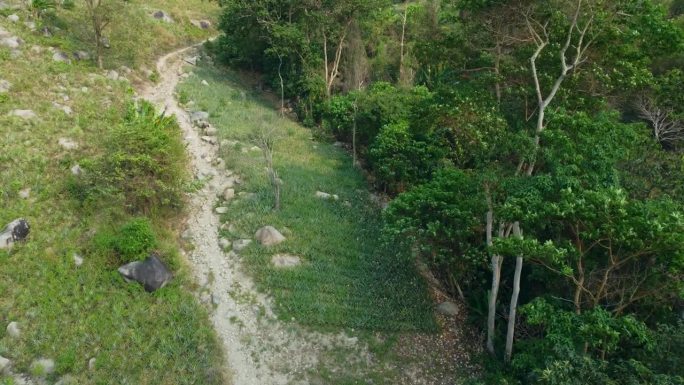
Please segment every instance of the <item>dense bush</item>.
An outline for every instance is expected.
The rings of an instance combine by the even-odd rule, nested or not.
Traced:
[[[408,123],[404,122],[389,124],[383,127],[369,150],[369,157],[371,166],[377,178],[379,187],[391,193],[399,193],[411,186],[427,181],[439,166],[446,153],[446,149],[440,146],[429,138],[425,141],[414,138],[409,131]]]
[[[122,263],[130,262],[144,258],[148,252],[158,245],[154,232],[148,219],[144,218],[135,218],[124,224],[111,239],[111,248],[116,252]]]
[[[72,182],[70,189],[79,199],[94,203],[101,199],[118,199],[128,212],[146,214],[180,208],[183,203],[183,196],[186,174],[185,162],[186,156],[178,125],[173,117],[158,114],[150,103],[144,101],[139,104],[130,106],[123,123],[105,134],[103,140],[107,152],[94,160],[83,162],[84,175]]]

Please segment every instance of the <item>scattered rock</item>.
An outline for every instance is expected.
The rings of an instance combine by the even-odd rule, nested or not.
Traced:
[[[30,368],[31,372],[34,376],[41,377],[46,377],[54,372],[55,366],[54,360],[45,358],[40,359],[36,360],[32,363]]]
[[[153,254],[143,261],[136,261],[120,267],[118,271],[128,282],[133,281],[140,282],[149,293],[164,287],[173,277],[172,273],[164,263],[157,256]]]
[[[218,134],[218,130],[214,127],[210,125],[208,125],[204,130],[204,134],[208,136],[215,136]]]
[[[224,200],[228,201],[232,200],[235,196],[235,190],[232,188],[226,188],[223,193],[222,196]]]
[[[10,82],[6,80],[2,79],[0,79],[0,94],[8,92],[12,86]]]
[[[201,84],[205,86],[209,86],[209,84],[206,80],[202,80],[201,83]]]
[[[73,175],[78,176],[82,174],[83,173],[83,169],[77,164],[73,165],[70,170]]]
[[[31,189],[32,188],[25,188],[19,191],[19,197],[23,199],[27,199],[30,197]]]
[[[0,356],[0,374],[5,373],[6,370],[9,369],[10,364],[10,360],[4,357]]]
[[[41,34],[45,37],[52,37],[52,31],[48,28],[50,27],[44,26],[45,27],[41,28]]]
[[[19,16],[15,14],[10,14],[12,15],[7,16],[7,19],[11,22],[15,23],[19,21]]]
[[[56,385],[78,385],[78,384],[74,378],[70,375],[67,374],[59,379],[55,384]]]
[[[248,239],[241,239],[234,242],[233,243],[233,250],[237,252],[238,252],[244,249],[250,244],[252,243],[252,240]]]
[[[191,24],[198,28],[203,29],[209,29],[211,26],[211,22],[210,22],[207,20],[190,20]]]
[[[201,140],[205,142],[213,145],[217,144],[217,141],[215,137],[207,136],[203,136],[202,135]]]
[[[74,141],[71,139],[62,137],[58,139],[58,144],[63,148],[66,150],[74,150],[78,148],[78,144]]]
[[[7,325],[6,331],[8,335],[9,336],[13,338],[19,338],[21,335],[21,330],[17,322],[11,322]]]
[[[161,10],[157,10],[159,11],[155,11],[152,15],[155,19],[160,20],[167,23],[174,23],[174,20],[165,12]]]
[[[263,150],[260,147],[256,146],[252,146],[249,150],[249,151],[254,152],[260,152]]]
[[[3,10],[10,9],[10,5],[8,4],[4,1],[0,0],[0,10]]]
[[[202,121],[206,121],[208,120],[210,116],[208,112],[204,111],[195,111],[191,113],[190,118],[192,123],[195,124],[198,122]]]
[[[260,229],[255,233],[255,237],[262,245],[267,246],[275,245],[280,243],[286,240],[286,239],[278,230],[271,226],[265,226]]]
[[[89,53],[85,51],[80,50],[74,52],[73,55],[76,60],[81,61],[90,60],[91,57]]]
[[[218,243],[222,250],[226,250],[232,247],[232,242],[229,240],[225,238],[221,238]]]
[[[92,357],[94,358],[90,358],[90,360],[88,362],[88,369],[91,371],[95,370],[96,366],[96,358]]]
[[[79,267],[83,264],[84,260],[83,257],[76,253],[73,254],[73,258],[74,264],[78,267]]]
[[[73,113],[73,111],[71,107],[54,102],[53,103],[53,107],[62,111],[67,115],[72,115]]]
[[[21,109],[16,109],[9,112],[9,116],[12,116],[20,118],[26,120],[38,118],[35,112],[31,110],[25,109],[27,110]]]
[[[339,198],[339,196],[335,194],[331,194],[319,191],[318,190],[315,194],[315,197],[321,199],[328,200],[332,199],[333,200],[338,200]]]
[[[125,66],[120,66],[119,69],[120,72],[127,74],[131,74],[133,71],[129,67]]]
[[[52,57],[53,61],[57,62],[61,62],[70,63],[71,60],[70,59],[69,55],[64,52],[60,51],[58,51],[54,53]]]
[[[448,301],[440,303],[437,307],[437,311],[441,314],[448,316],[453,317],[457,316],[459,313],[459,309],[458,305],[453,302]]]
[[[215,210],[216,213],[219,214],[224,214],[228,212],[229,210],[229,208],[227,207],[223,207],[223,206],[221,207],[217,207]]]
[[[106,77],[111,80],[119,80],[119,74],[118,72],[114,70],[110,70],[109,72],[108,70]]]
[[[301,259],[297,256],[286,254],[277,254],[272,257],[271,262],[275,267],[279,267],[284,268],[297,266],[301,264]]]
[[[11,36],[9,37],[3,37],[0,41],[0,47],[5,47],[11,49],[15,49],[19,48],[24,41],[19,38],[15,36]]]
[[[35,31],[37,27],[36,28],[36,23],[32,21],[28,21],[24,22],[24,24],[29,30],[34,31]]]
[[[25,240],[28,236],[30,232],[30,227],[28,223],[25,219],[20,218],[13,221],[6,225],[4,229],[0,233],[0,249],[8,249],[12,247],[14,243]]]
[[[103,47],[106,49],[107,49],[111,48],[111,44],[109,38],[103,36],[100,40],[102,47]]]

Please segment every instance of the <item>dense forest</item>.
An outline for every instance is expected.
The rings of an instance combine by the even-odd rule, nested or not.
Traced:
[[[420,0],[399,2],[386,0],[222,0],[221,37],[211,45],[226,64],[262,74],[265,83],[281,97],[282,113],[294,114],[319,137],[345,142],[375,187],[393,199],[385,211],[386,237],[406,264],[425,264],[441,289],[468,305],[471,322],[481,330],[488,357],[483,360],[483,383],[587,384],[684,384],[684,159],[684,1],[626,0]]]

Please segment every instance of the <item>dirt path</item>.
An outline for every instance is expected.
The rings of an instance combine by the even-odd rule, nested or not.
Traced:
[[[343,334],[325,334],[307,331],[296,325],[279,322],[271,310],[270,300],[256,291],[250,278],[241,272],[239,258],[234,252],[224,252],[219,245],[220,218],[213,212],[219,196],[233,172],[212,165],[212,161],[218,157],[218,145],[207,143],[191,122],[188,111],[181,108],[174,97],[174,91],[181,78],[186,58],[196,54],[196,45],[170,53],[156,62],[160,80],[157,84],[143,89],[140,96],[155,103],[160,109],[176,116],[183,133],[194,174],[206,181],[202,189],[193,194],[186,231],[194,248],[186,256],[192,267],[195,278],[202,288],[198,295],[209,307],[214,326],[221,340],[226,354],[228,370],[235,385],[265,385],[308,384],[308,372],[317,368],[323,352],[330,349],[349,349],[358,358],[368,357],[366,349],[359,351],[356,340]]]

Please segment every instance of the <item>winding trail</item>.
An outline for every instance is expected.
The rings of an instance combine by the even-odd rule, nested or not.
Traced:
[[[149,85],[140,91],[139,95],[155,104],[159,109],[175,115],[183,134],[194,175],[203,181],[203,187],[192,196],[184,238],[189,239],[193,246],[186,256],[192,268],[196,280],[201,288],[198,297],[209,309],[214,327],[222,343],[226,357],[226,369],[235,385],[267,385],[308,384],[308,373],[316,370],[325,351],[332,349],[349,349],[357,359],[367,359],[367,349],[357,347],[357,339],[342,333],[325,333],[313,332],[292,323],[281,323],[273,313],[270,299],[257,291],[251,279],[241,272],[240,257],[234,251],[226,252],[219,246],[220,218],[214,211],[219,195],[229,183],[240,177],[220,166],[215,166],[219,148],[217,137],[209,144],[191,123],[189,112],[180,107],[174,95],[174,91],[182,77],[187,58],[197,55],[199,44],[173,51],[159,59],[156,66],[161,80],[155,85]]]
[[[180,80],[185,57],[194,53],[201,44],[176,50],[160,58],[156,64],[160,79],[157,84],[142,91],[141,96],[157,105],[158,108],[176,116],[184,137],[194,174],[206,179],[202,189],[193,194],[191,201],[187,229],[194,248],[188,258],[191,263],[195,277],[202,287],[211,293],[214,308],[212,319],[215,328],[221,340],[226,355],[228,368],[234,384],[246,385],[287,384],[288,380],[283,376],[276,376],[256,363],[249,347],[245,345],[248,324],[254,324],[257,315],[252,311],[247,313],[241,304],[237,303],[231,296],[231,286],[238,282],[251,290],[253,286],[247,278],[229,266],[229,260],[219,245],[219,217],[213,212],[218,199],[218,195],[228,180],[230,172],[219,170],[210,162],[217,157],[218,146],[202,141],[201,137],[191,123],[189,113],[180,107],[174,95],[174,91]]]

